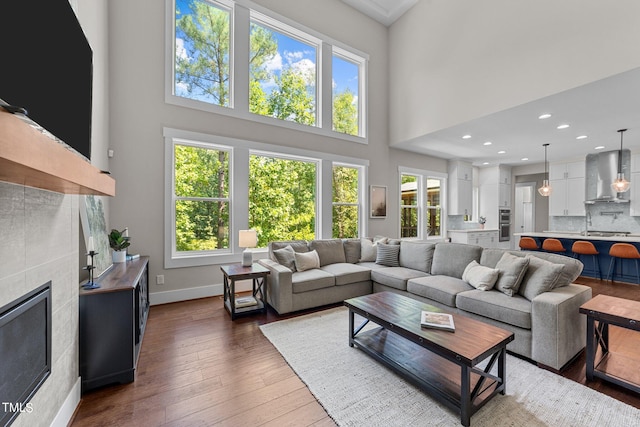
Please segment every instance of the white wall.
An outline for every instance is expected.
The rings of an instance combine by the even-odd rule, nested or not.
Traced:
[[[430,0],[419,2],[391,26],[389,33],[390,95],[390,140],[392,144],[410,139],[626,71],[640,66],[640,51],[636,47],[640,36],[640,2],[633,0],[620,0],[609,2],[598,0],[551,0],[529,1],[495,0],[472,1],[464,0]]]
[[[369,160],[369,180],[370,184],[389,185],[389,203],[397,199],[397,170],[399,165],[424,169],[432,167],[446,172],[446,161],[388,149],[388,47],[387,28],[356,11],[339,0],[257,0],[257,4],[370,55],[368,82],[369,144],[365,145],[303,132],[171,105],[164,103],[165,25],[165,1],[147,1],[111,0],[109,4],[110,60],[110,143],[116,154],[109,165],[116,182],[116,197],[111,200],[110,227],[120,228],[128,225],[132,239],[132,251],[150,255],[150,268],[152,303],[159,301],[159,292],[182,291],[183,295],[199,296],[221,290],[222,276],[218,265],[164,270],[163,266],[164,218],[164,154],[163,127],[167,127],[285,146],[289,146]],[[397,203],[386,220],[369,220],[369,234],[398,235]],[[160,274],[165,275],[165,285],[155,285],[155,277]],[[195,287],[189,294],[183,291]]]

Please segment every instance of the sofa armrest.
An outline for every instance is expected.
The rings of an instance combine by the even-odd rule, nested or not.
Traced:
[[[586,285],[571,284],[540,294],[532,300],[532,358],[537,362],[557,370],[559,370],[586,346],[586,317],[579,313],[579,307],[592,298],[592,289]]]
[[[271,271],[267,278],[267,298],[270,305],[280,314],[292,311],[293,307],[293,299],[292,276],[293,272],[288,268],[270,259],[261,259],[257,262]]]

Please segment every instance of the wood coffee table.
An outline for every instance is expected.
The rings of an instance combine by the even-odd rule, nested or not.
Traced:
[[[385,365],[435,398],[460,414],[462,424],[469,427],[471,416],[495,395],[506,391],[506,345],[514,339],[514,333],[454,313],[455,332],[421,328],[420,317],[422,310],[443,311],[435,307],[401,295],[389,292],[381,292],[346,300],[344,304],[349,308],[349,346],[355,346]],[[354,313],[366,318],[361,325],[354,325]],[[369,321],[381,326],[372,329],[362,330]],[[489,358],[485,369],[477,367],[479,363]],[[497,361],[497,376],[489,373]]]

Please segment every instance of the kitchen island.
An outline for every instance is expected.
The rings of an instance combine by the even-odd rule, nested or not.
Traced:
[[[514,235],[519,241],[519,237],[525,236],[534,238],[540,248],[545,238],[555,238],[561,241],[566,250],[566,256],[574,256],[570,249],[576,240],[589,241],[594,244],[595,248],[600,253],[597,257],[603,279],[608,279],[608,274],[612,259],[609,255],[609,250],[614,243],[629,243],[635,246],[640,250],[640,235],[624,233],[595,231],[590,232],[586,237],[583,232],[551,231],[540,232],[516,233]],[[638,284],[635,261],[630,259],[619,259],[616,263],[615,280],[623,282]],[[589,277],[598,278],[597,268],[594,264],[590,256],[582,256],[581,259],[584,265],[582,276]]]

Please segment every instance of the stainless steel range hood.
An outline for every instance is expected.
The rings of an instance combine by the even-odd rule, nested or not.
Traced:
[[[586,204],[603,203],[629,203],[629,193],[617,193],[612,190],[611,185],[616,179],[618,171],[618,161],[621,150],[616,150],[600,153],[587,155],[586,160]],[[622,150],[622,170],[626,179],[630,179],[630,150]]]

